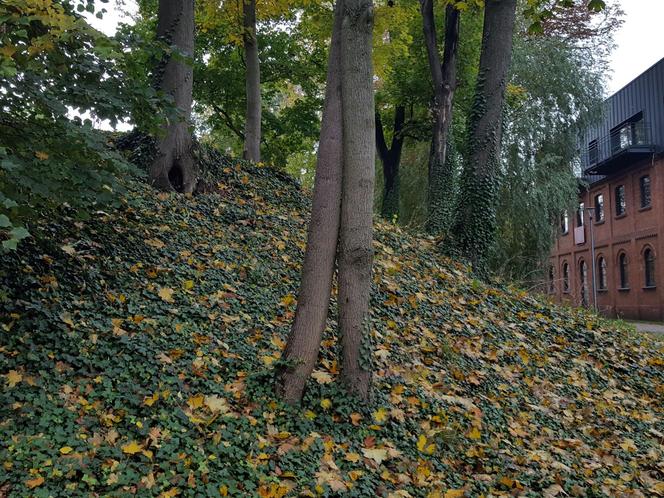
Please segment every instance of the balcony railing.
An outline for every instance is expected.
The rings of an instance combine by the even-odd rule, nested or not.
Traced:
[[[614,129],[607,135],[598,139],[585,144],[582,150],[581,158],[584,171],[589,174],[608,174],[615,168],[623,165],[642,156],[655,152],[656,147],[652,139],[652,131],[649,123],[642,121],[628,122]]]

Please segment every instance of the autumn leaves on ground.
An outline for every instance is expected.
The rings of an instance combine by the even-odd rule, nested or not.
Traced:
[[[374,375],[372,403],[358,407],[335,382],[339,372],[335,322],[330,321],[320,359],[300,408],[286,407],[273,397],[273,377],[293,315],[306,229],[307,196],[291,181],[272,170],[226,160],[217,175],[218,191],[189,198],[174,194],[155,194],[149,186],[132,182],[121,210],[98,211],[88,220],[71,219],[65,211],[58,221],[42,222],[19,252],[3,255],[0,276],[0,372],[4,399],[0,409],[0,496],[392,496],[468,497],[487,496],[664,496],[663,360],[661,351],[650,339],[611,329],[588,314],[551,306],[515,290],[486,286],[468,276],[465,267],[437,256],[432,240],[414,237],[388,224],[377,225],[371,314]]]

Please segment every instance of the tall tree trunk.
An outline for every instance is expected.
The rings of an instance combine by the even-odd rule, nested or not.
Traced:
[[[192,103],[193,69],[190,61],[181,58],[193,59],[194,45],[194,0],[159,0],[157,37],[169,46],[173,46],[180,54],[175,57],[168,55],[156,71],[155,86],[173,99],[174,104],[179,113],[179,119],[170,122],[166,127],[165,134],[158,142],[158,154],[149,171],[150,182],[159,189],[172,190],[188,193],[193,192],[197,182],[197,174],[192,153],[192,137],[189,129]]]
[[[372,239],[374,178],[375,172],[375,132],[372,51],[373,9],[372,0],[344,0],[342,36],[341,66],[343,134],[343,172],[341,218],[339,249],[339,322],[343,352],[342,375],[349,392],[364,399],[368,399],[371,377],[371,362],[369,304],[373,255]]]
[[[462,256],[467,257],[479,273],[483,273],[486,257],[495,237],[497,203],[499,187],[499,176],[503,105],[512,53],[512,41],[516,12],[517,0],[486,0],[481,54],[473,107],[470,114],[468,155],[465,162],[461,187],[461,199],[453,230],[456,246]]]
[[[342,169],[343,150],[340,49],[343,0],[337,0],[327,73],[326,93],[321,127],[311,217],[308,229],[308,237],[294,322],[288,338],[283,358],[293,366],[278,372],[277,393],[288,403],[297,403],[301,400],[306,382],[315,366],[328,313],[333,278],[341,209]]]
[[[445,231],[449,226],[453,211],[453,177],[449,161],[446,160],[448,139],[452,118],[453,99],[456,86],[457,58],[460,13],[453,5],[447,5],[445,13],[445,30],[443,59],[442,66],[440,61],[433,8],[433,0],[421,0],[421,12],[423,20],[423,29],[434,90],[432,138],[429,157],[428,184],[428,210],[426,228],[429,233],[438,234]]]
[[[243,36],[246,71],[246,107],[245,136],[243,157],[249,161],[260,162],[261,120],[260,68],[256,30],[256,0],[243,0]]]
[[[390,148],[388,149],[385,139],[383,127],[379,113],[376,111],[376,146],[378,154],[382,164],[384,185],[381,210],[381,216],[388,220],[392,220],[394,217],[399,215],[400,187],[399,169],[404,138],[402,132],[405,119],[405,107],[402,105],[397,105],[395,109],[392,139]]]

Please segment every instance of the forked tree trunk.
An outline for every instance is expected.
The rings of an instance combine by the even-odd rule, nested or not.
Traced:
[[[178,119],[168,122],[164,136],[159,140],[157,156],[150,169],[149,176],[151,183],[159,189],[172,190],[188,193],[193,192],[197,182],[197,174],[192,153],[192,137],[189,123],[191,115],[193,79],[193,69],[191,63],[194,50],[194,0],[159,0],[157,37],[178,52],[175,56],[169,54],[157,69],[155,77],[155,86],[173,99],[174,104],[179,113]]]
[[[340,65],[341,39],[342,0],[337,0],[327,73],[326,91],[320,136],[311,217],[308,229],[307,243],[294,322],[282,358],[293,365],[289,368],[278,372],[277,387],[278,394],[288,403],[297,403],[301,400],[306,382],[315,366],[328,313],[333,278],[341,209],[342,169],[343,150]]]
[[[375,124],[376,130],[376,148],[382,164],[384,184],[381,211],[381,216],[388,220],[394,219],[394,217],[399,215],[400,187],[399,169],[404,138],[402,132],[405,119],[405,108],[402,104],[395,107],[394,121],[392,137],[390,148],[388,148],[385,139],[383,127],[379,113],[377,111]]]
[[[344,0],[342,31],[341,69],[343,132],[343,178],[339,251],[339,322],[343,353],[342,376],[349,392],[364,399],[368,399],[371,377],[371,362],[369,304],[373,255],[372,241],[374,176],[375,172],[375,133],[372,53],[373,9],[371,0]]]
[[[249,161],[260,162],[261,120],[261,109],[260,68],[256,30],[256,0],[243,0],[243,36],[246,71],[246,113],[243,157]]]
[[[429,233],[438,234],[445,231],[450,223],[453,211],[453,173],[450,166],[451,162],[447,160],[447,147],[452,119],[452,110],[456,81],[457,53],[459,37],[459,11],[451,5],[446,6],[443,63],[440,62],[433,7],[433,0],[421,0],[421,13],[423,20],[423,28],[429,63],[434,89],[432,138],[429,157],[428,182],[428,208],[426,228]]]
[[[469,144],[461,185],[461,199],[453,230],[457,250],[472,263],[476,271],[483,273],[486,256],[495,238],[497,200],[499,187],[499,174],[503,105],[511,60],[513,32],[516,14],[517,0],[486,0],[481,54],[473,107],[470,115]]]

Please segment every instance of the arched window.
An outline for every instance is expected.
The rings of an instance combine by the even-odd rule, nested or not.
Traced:
[[[554,295],[555,291],[555,273],[553,265],[550,265],[549,268],[548,278],[549,282],[549,293]]]
[[[607,266],[606,261],[604,257],[600,256],[597,261],[598,283],[598,290],[606,290],[608,286],[607,285]]]
[[[645,280],[645,287],[655,287],[655,260],[653,251],[649,247],[643,253],[644,262]]]
[[[628,270],[628,262],[626,253],[622,252],[619,256],[619,263],[620,285],[620,289],[629,289]]]
[[[569,266],[567,262],[564,262],[562,267],[563,283],[563,292],[567,293],[570,291],[569,280]]]
[[[588,280],[588,271],[586,262],[583,260],[581,260],[580,265],[580,274],[581,296],[581,302],[582,306],[586,306],[589,304],[588,285],[587,286]]]

